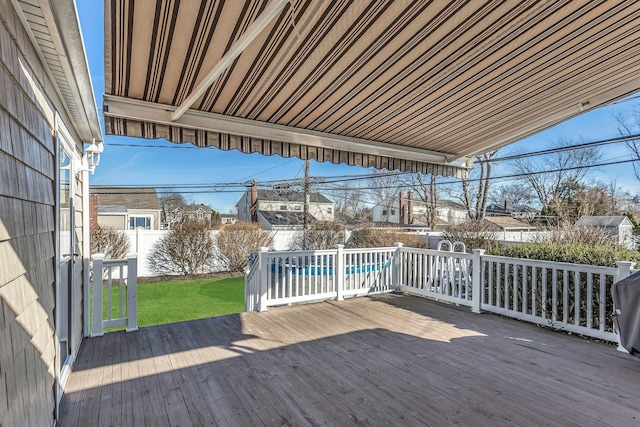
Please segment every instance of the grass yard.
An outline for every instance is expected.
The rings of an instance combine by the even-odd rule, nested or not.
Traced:
[[[244,276],[237,276],[228,278],[176,280],[148,283],[137,283],[138,323],[139,327],[171,323],[244,312]],[[113,297],[112,312],[114,318],[118,318],[119,287],[113,286]],[[107,288],[103,286],[103,312],[107,311]],[[123,327],[105,328],[105,332],[125,329]],[[123,294],[124,310],[126,310],[126,295]]]
[[[244,276],[219,279],[174,280],[166,282],[146,283],[138,284],[138,326],[149,326],[224,315],[244,312]]]

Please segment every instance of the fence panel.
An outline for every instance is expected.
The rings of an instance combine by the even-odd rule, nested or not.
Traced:
[[[423,249],[407,248],[399,248],[400,264],[400,270],[399,274],[401,290],[440,300],[467,306],[472,306],[472,280],[471,276],[473,255],[464,253]]]
[[[92,310],[91,333],[92,337],[103,335],[104,329],[114,327],[125,326],[128,332],[138,330],[137,321],[137,254],[127,254],[127,259],[109,260],[104,260],[104,254],[95,254],[91,256],[93,273],[91,280]]]
[[[484,310],[593,337],[616,341],[612,323],[608,314],[612,312],[612,304],[609,290],[619,272],[617,268],[593,266],[492,256],[482,256],[482,263],[484,283],[483,300],[480,308]]]
[[[344,283],[342,290],[344,296],[352,296],[379,293],[392,291],[395,287],[393,272],[394,272],[394,256],[397,250],[394,246],[385,248],[347,249],[343,250]]]

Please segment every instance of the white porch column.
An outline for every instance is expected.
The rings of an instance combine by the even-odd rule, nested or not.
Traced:
[[[91,337],[103,336],[102,323],[102,291],[103,263],[105,255],[101,253],[91,255],[93,263],[93,278],[92,282],[93,294],[92,327]]]
[[[345,272],[344,249],[344,245],[339,244],[336,245],[337,251],[335,265],[336,272],[335,276],[336,280],[336,284],[337,300],[341,302],[344,298],[343,293],[344,288]]]
[[[137,253],[129,253],[126,255],[127,259],[127,320],[126,331],[130,332],[139,330],[137,323]]]
[[[484,291],[483,286],[481,274],[482,268],[482,256],[486,251],[482,249],[473,249],[472,272],[472,312],[477,313],[481,313],[481,308],[483,292]]]
[[[402,272],[402,256],[401,251],[404,243],[399,242],[395,242],[393,246],[397,248],[394,254],[393,267],[393,279],[395,282],[395,286],[394,293],[402,294],[401,284]]]
[[[262,312],[267,310],[268,288],[268,267],[267,253],[269,249],[268,247],[260,247],[258,255],[259,255],[258,259],[259,265],[258,264],[260,275],[259,284],[257,288],[259,290],[258,303],[258,311]]]

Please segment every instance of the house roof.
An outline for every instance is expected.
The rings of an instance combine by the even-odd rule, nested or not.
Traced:
[[[126,206],[127,209],[139,209],[160,210],[160,203],[155,188],[142,188],[120,187],[94,186],[90,186],[90,194],[96,195],[98,200],[98,207],[112,205]]]
[[[259,189],[257,192],[258,200],[271,201],[295,202],[304,203],[305,196],[303,192],[299,192],[278,190]],[[333,202],[320,193],[314,192],[309,193],[310,199],[310,203],[321,203],[332,204]]]
[[[43,71],[49,76],[55,90],[59,93],[70,121],[66,123],[72,126],[84,142],[102,141],[102,133],[81,31],[74,0],[57,0],[52,2],[48,1],[14,1],[15,9],[25,26],[26,31],[33,42],[34,49],[44,65]]]
[[[126,214],[128,211],[127,207],[123,205],[101,205],[96,209],[98,209],[98,213],[107,214]]]
[[[525,230],[532,230],[536,228],[536,227],[523,222],[516,219],[508,216],[502,217],[485,217],[484,221],[488,222],[498,227],[502,230],[508,231],[511,230],[511,231],[518,230],[516,231]]]
[[[166,139],[217,148],[379,168],[446,175],[464,175],[459,168],[472,156],[502,147],[568,119],[640,90],[640,33],[637,29],[640,3],[615,0],[600,2],[519,1],[434,2],[390,1],[323,2],[308,0],[256,0],[217,2],[167,0],[160,2],[105,1],[105,92],[103,109],[107,134]]]
[[[181,210],[183,212],[197,212],[198,210],[202,210],[204,214],[211,214],[213,210],[212,209],[212,208],[206,205],[202,204],[192,204],[188,205],[185,205],[177,206],[173,211]]]
[[[271,211],[259,210],[258,213],[260,216],[272,226],[302,226],[304,223],[304,214],[301,212],[285,212]],[[316,218],[309,214],[308,217],[310,223],[317,222]]]
[[[631,226],[633,225],[629,219],[625,216],[582,216],[576,223],[577,226],[602,227],[617,227],[625,223]]]

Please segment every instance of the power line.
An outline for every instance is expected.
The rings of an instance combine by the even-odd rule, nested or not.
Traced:
[[[626,136],[577,144],[573,144],[560,147],[556,147],[538,151],[526,153],[516,154],[508,156],[500,157],[488,160],[480,160],[473,163],[477,164],[486,163],[493,163],[503,161],[507,161],[530,157],[552,154],[565,151],[589,148],[604,145],[626,142],[638,139],[640,139],[640,134],[635,134]]]

